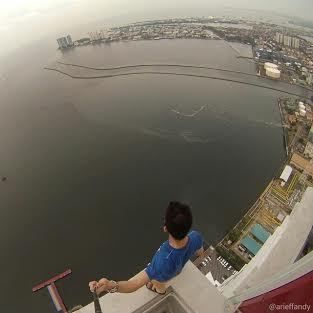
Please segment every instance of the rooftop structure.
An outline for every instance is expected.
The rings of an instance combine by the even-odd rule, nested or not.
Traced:
[[[266,62],[264,65],[265,70],[270,69],[278,69],[278,65],[274,64],[275,63]]]
[[[288,165],[286,165],[280,177],[280,179],[281,179],[286,183],[288,180],[292,172],[292,167]]]
[[[281,74],[280,70],[279,70],[275,68],[267,68],[266,70],[266,74],[267,76],[275,79],[279,79]]]
[[[250,236],[245,236],[241,242],[241,246],[242,245],[250,252],[255,256],[262,246],[261,244],[260,244],[252,238]]]
[[[260,224],[257,224],[253,226],[250,232],[257,238],[260,242],[265,243],[266,240],[270,237],[271,233],[270,233],[263,228]]]

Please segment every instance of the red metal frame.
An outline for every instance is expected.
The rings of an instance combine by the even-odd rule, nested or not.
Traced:
[[[67,310],[65,305],[59,293],[55,284],[56,281],[61,279],[67,276],[72,273],[71,269],[69,269],[64,272],[58,275],[57,275],[50,279],[32,288],[32,291],[35,292],[40,290],[46,287],[48,287],[51,298],[55,305],[58,312],[67,313]],[[51,287],[49,290],[49,286]]]
[[[50,279],[44,282],[39,284],[31,289],[33,290],[31,291],[35,292],[55,282],[56,281],[65,277],[72,273],[71,269],[69,269],[64,272],[58,275],[57,275]]]
[[[64,313],[67,313],[67,310],[63,301],[54,283],[55,282],[51,283],[51,286],[53,289],[59,303]]]

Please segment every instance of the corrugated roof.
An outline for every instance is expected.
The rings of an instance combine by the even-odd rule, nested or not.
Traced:
[[[259,224],[255,224],[252,228],[250,232],[259,240],[264,243],[268,238],[271,234],[267,231]]]
[[[248,236],[246,236],[241,242],[241,244],[245,247],[254,255],[256,255],[258,251],[259,251],[262,246],[262,245],[255,241],[255,240]]]
[[[280,179],[285,180],[283,181],[287,182],[292,172],[292,167],[291,167],[288,165],[286,165],[280,177]]]

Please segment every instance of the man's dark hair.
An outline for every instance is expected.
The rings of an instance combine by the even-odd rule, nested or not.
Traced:
[[[166,210],[165,217],[165,225],[168,231],[175,239],[180,240],[186,236],[190,230],[192,225],[192,215],[191,210],[189,206],[176,201],[172,201],[174,202],[170,202]]]

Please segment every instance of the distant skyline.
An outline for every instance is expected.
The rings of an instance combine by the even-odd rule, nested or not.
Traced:
[[[232,12],[231,8],[238,9],[250,9],[261,10],[300,17],[313,21],[313,0],[300,0],[296,1],[292,0],[235,0],[171,0],[173,1],[162,0],[150,2],[142,0],[134,0],[130,1],[122,0],[31,0],[11,0],[9,1],[1,1],[0,6],[0,36],[2,39],[2,47],[0,55],[5,54],[33,41],[59,34],[64,34],[81,25],[96,24],[100,22],[113,21],[113,17],[121,23],[144,19],[193,15],[206,16],[220,12],[226,9],[228,14]],[[90,30],[91,29],[86,29],[86,33]],[[236,15],[236,9],[233,14]]]

